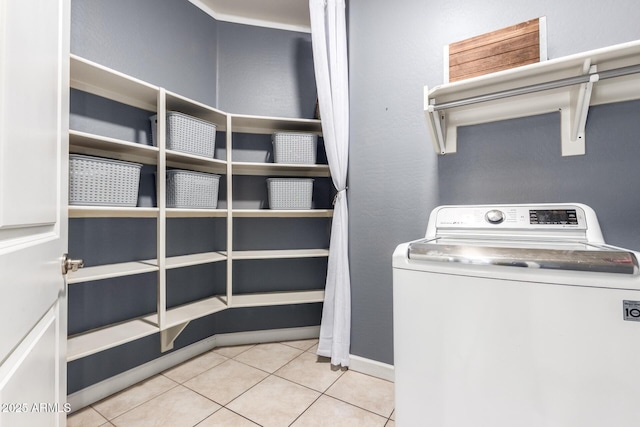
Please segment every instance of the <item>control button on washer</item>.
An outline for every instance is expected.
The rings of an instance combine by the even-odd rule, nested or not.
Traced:
[[[502,211],[494,209],[489,211],[485,214],[485,220],[490,223],[493,224],[498,224],[502,223],[505,219],[505,215]]]

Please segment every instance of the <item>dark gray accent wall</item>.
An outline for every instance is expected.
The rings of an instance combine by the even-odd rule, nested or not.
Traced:
[[[198,101],[236,113],[305,118],[312,118],[316,97],[309,34],[272,30],[218,22],[186,0],[72,0],[72,53]],[[156,311],[156,274],[148,273],[69,286],[69,333],[74,334]],[[156,222],[151,219],[91,219],[70,219],[69,254],[85,259],[87,266],[156,258]],[[176,350],[218,333],[319,325],[322,304],[299,305],[228,310],[192,321],[175,342]],[[284,221],[280,218],[239,218],[234,221],[234,249],[316,248],[328,247],[330,227],[329,218],[303,218]],[[153,112],[137,109],[72,89],[70,128],[149,145],[149,117]],[[240,261],[233,268],[238,292],[279,291],[322,288],[327,258],[309,259]],[[68,367],[68,392],[72,393],[161,356],[157,334],[70,363]],[[224,218],[190,218],[167,220],[167,256],[226,249],[226,223]],[[170,307],[226,292],[226,270],[224,262],[170,270],[167,274],[167,303]],[[266,177],[237,177],[235,184],[244,207],[267,206]],[[269,136],[237,134],[241,158],[247,160],[270,159],[272,149]],[[138,206],[155,206],[155,167],[144,166]],[[316,207],[330,207],[333,189],[328,178],[318,178],[314,191]],[[219,132],[216,138],[216,158],[224,158],[226,134]],[[219,207],[226,206],[226,190],[222,177]],[[218,105],[218,86],[223,88],[225,106]],[[326,164],[326,153],[319,147],[318,160]]]
[[[315,110],[316,90],[310,34],[272,29],[224,22],[218,22],[219,45],[218,49],[219,95],[219,109],[232,113],[301,118],[312,118]]]
[[[195,100],[211,105],[217,105],[216,79],[217,59],[217,22],[186,0],[72,0],[71,5],[71,52],[85,58]]]
[[[640,237],[635,213],[640,203],[633,191],[633,183],[637,182],[639,104],[635,102],[592,108],[587,124],[587,155],[565,159],[560,156],[559,118],[554,114],[459,129],[457,154],[437,158],[433,150],[423,112],[423,85],[435,86],[443,83],[443,45],[541,16],[547,17],[549,59],[555,58],[640,38],[640,9],[633,0],[593,0],[541,1],[517,0],[505,2],[462,0],[441,2],[410,0],[391,2],[380,0],[349,0],[349,41],[351,117],[351,140],[349,186],[352,290],[352,354],[393,364],[392,282],[391,254],[398,244],[424,235],[429,212],[442,203],[461,203],[572,201],[591,204],[599,215],[607,241],[636,249],[640,248]]]

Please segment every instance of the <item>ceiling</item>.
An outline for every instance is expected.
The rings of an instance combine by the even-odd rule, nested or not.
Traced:
[[[309,9],[309,0],[188,0],[192,3],[213,17],[217,20],[293,31],[310,32]]]

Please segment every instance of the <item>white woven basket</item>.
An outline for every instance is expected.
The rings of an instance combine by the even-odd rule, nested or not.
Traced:
[[[141,164],[81,155],[71,154],[69,168],[69,204],[76,205],[119,206],[133,207],[137,205]]]
[[[168,149],[206,157],[213,158],[215,149],[216,125],[201,119],[177,112],[167,112],[166,135],[166,148]],[[157,115],[150,117],[152,132],[153,145],[157,147]]]
[[[317,135],[308,133],[280,132],[272,134],[272,138],[274,153],[274,163],[301,164],[316,164],[317,140]]]
[[[167,208],[194,208],[213,209],[217,208],[219,183],[220,176],[212,174],[182,170],[168,170],[166,173],[166,204]]]
[[[312,205],[313,179],[301,178],[267,178],[269,205],[270,209],[311,209]]]

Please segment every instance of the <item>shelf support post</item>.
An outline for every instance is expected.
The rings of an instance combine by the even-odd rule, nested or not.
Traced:
[[[156,179],[156,195],[159,212],[157,219],[157,254],[158,266],[157,299],[157,313],[158,327],[163,331],[166,319],[166,178],[166,90],[161,87],[158,92],[157,107],[157,143],[159,150],[158,155]]]
[[[186,327],[190,322],[186,322],[181,324],[180,324],[161,331],[161,352],[165,352],[173,349],[175,340]]]

